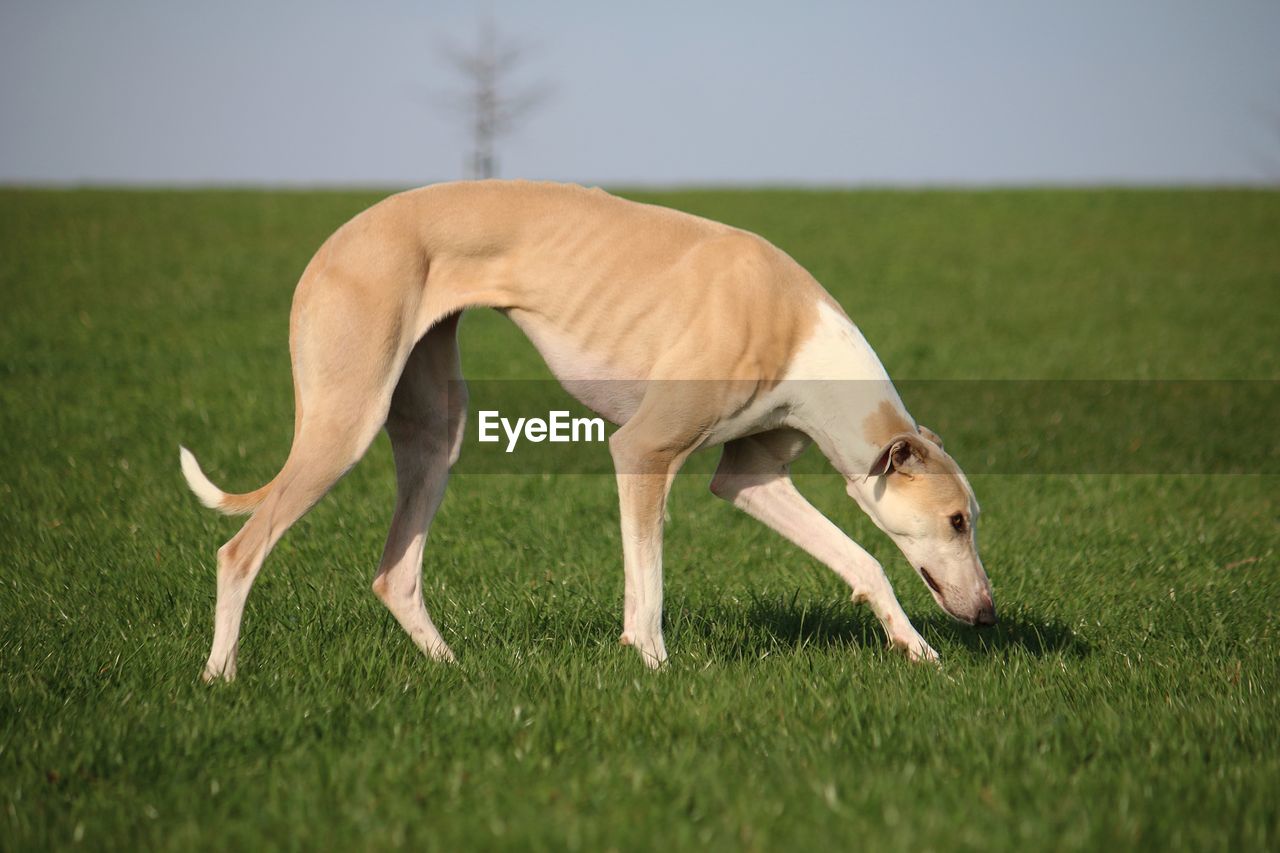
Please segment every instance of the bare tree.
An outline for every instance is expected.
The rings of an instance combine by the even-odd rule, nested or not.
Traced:
[[[550,88],[545,82],[518,89],[513,86],[513,80],[527,56],[527,46],[501,36],[492,20],[486,18],[481,21],[476,42],[473,47],[464,48],[454,43],[444,43],[441,47],[443,56],[465,81],[466,91],[450,100],[466,117],[474,140],[470,160],[470,173],[472,178],[490,178],[497,174],[496,139],[513,131],[517,123],[550,97]]]

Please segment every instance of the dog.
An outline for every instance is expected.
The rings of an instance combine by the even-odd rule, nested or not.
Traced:
[[[460,314],[484,306],[504,313],[527,335],[570,395],[619,427],[608,439],[619,493],[625,586],[622,643],[633,646],[651,668],[668,660],[662,630],[662,552],[665,506],[671,482],[688,455],[701,448],[724,445],[709,490],[774,529],[836,572],[876,614],[891,644],[916,661],[937,661],[938,655],[911,625],[878,562],[803,498],[789,478],[790,463],[813,442],[845,480],[847,493],[898,546],[944,611],[971,625],[995,624],[994,598],[975,543],[979,508],[969,483],[936,434],[914,423],[875,352],[835,300],[792,258],[756,234],[674,210],[625,200],[594,188],[519,181],[475,181],[433,185],[388,197],[343,225],[322,245],[303,272],[292,302],[289,339],[295,401],[294,437],[286,462],[269,484],[246,494],[228,494],[209,481],[188,449],[180,448],[180,465],[190,488],[206,507],[251,518],[217,553],[217,596],[213,643],[203,674],[206,681],[235,678],[240,624],[248,592],[273,545],[360,459],[381,428],[391,437],[398,497],[373,590],[427,657],[448,662],[455,657],[426,610],[421,585],[424,544],[462,445],[467,404],[456,337]]]

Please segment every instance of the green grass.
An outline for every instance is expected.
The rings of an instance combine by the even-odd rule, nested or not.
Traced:
[[[668,669],[652,675],[618,641],[622,585],[614,487],[610,476],[456,476],[431,536],[425,579],[429,607],[461,660],[452,668],[423,660],[369,591],[395,489],[386,439],[273,553],[248,604],[237,683],[210,688],[197,680],[211,637],[215,550],[238,525],[199,508],[178,475],[176,444],[191,445],[219,484],[239,490],[265,483],[284,459],[293,423],[285,329],[293,282],[323,238],[376,194],[320,193],[0,191],[0,850],[60,847],[195,849],[349,848],[1026,850],[1110,848],[1264,850],[1280,846],[1280,584],[1275,476],[987,475],[972,478],[983,505],[982,548],[1002,613],[1001,627],[981,634],[945,620],[903,562],[828,476],[804,476],[800,488],[884,562],[906,609],[945,662],[937,671],[887,653],[875,622],[824,568],[706,492],[704,476],[681,476],[673,496],[666,552]],[[805,264],[847,306],[896,378],[1280,379],[1280,194],[1272,192],[1072,192],[678,192],[649,198],[761,232]],[[462,323],[467,374],[487,378],[545,377],[534,352],[500,316],[477,312]],[[970,414],[957,458],[978,457],[1002,429]],[[1240,455],[1275,453],[1248,440]]]

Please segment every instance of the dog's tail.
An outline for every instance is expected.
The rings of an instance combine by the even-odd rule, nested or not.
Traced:
[[[201,469],[192,453],[184,447],[180,447],[180,459],[182,472],[189,487],[203,505],[226,515],[243,515],[251,513],[265,500],[274,485],[274,480],[254,491],[242,494],[226,493],[210,481]]]

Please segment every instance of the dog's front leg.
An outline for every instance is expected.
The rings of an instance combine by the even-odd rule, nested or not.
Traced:
[[[665,503],[665,475],[630,474],[621,472],[617,475],[621,513],[621,532],[624,556],[625,591],[624,627],[620,642],[636,647],[649,667],[656,668],[666,661],[667,657],[662,630],[662,561],[663,507]]]
[[[911,660],[936,662],[938,655],[911,625],[878,561],[848,537],[798,492],[789,476],[789,464],[805,447],[783,431],[736,440],[727,444],[711,486],[712,492],[777,531],[840,575],[852,589],[854,601],[868,603],[884,628],[890,644],[904,651]]]
[[[624,627],[620,642],[635,647],[650,668],[657,668],[668,659],[662,632],[662,573],[664,513],[671,482],[686,454],[656,449],[645,437],[644,430],[629,424],[611,437],[610,446],[615,465],[619,496],[625,579]]]

